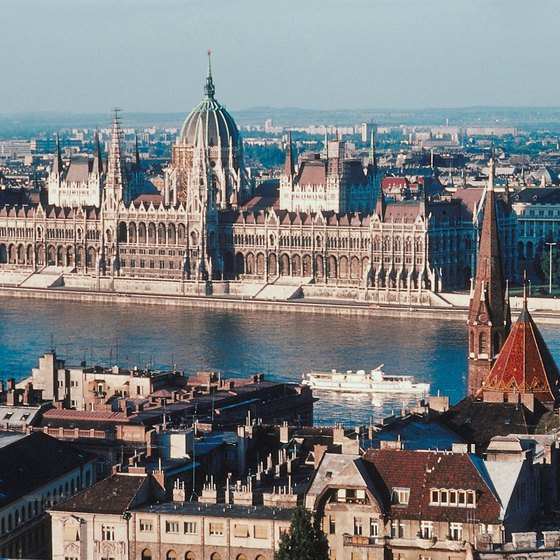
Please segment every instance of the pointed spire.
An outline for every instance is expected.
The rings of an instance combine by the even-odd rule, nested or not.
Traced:
[[[53,164],[52,173],[61,174],[63,170],[63,164],[61,152],[59,136],[58,131],[56,134],[56,152]]]
[[[381,221],[384,221],[386,208],[386,203],[384,194],[383,189],[380,183],[379,186],[377,197],[375,213],[380,217]]]
[[[509,284],[509,279],[506,279],[506,284],[504,300],[505,314],[505,331],[508,332],[510,331],[512,323],[511,316],[511,307],[510,303]]]
[[[493,364],[510,330],[511,322],[502,270],[496,208],[496,194],[494,190],[494,162],[491,158],[488,184],[484,201],[484,208],[478,253],[478,260],[473,295],[470,302],[468,319],[469,337],[469,394],[476,395],[490,373]],[[485,340],[485,348],[481,349],[480,344],[475,344],[475,340]]]
[[[370,140],[370,163],[372,166],[373,171],[374,175],[377,173],[377,159],[375,143],[375,134],[373,130],[371,131]]]
[[[109,153],[108,160],[106,184],[106,189],[109,188],[113,190],[115,198],[115,202],[119,202],[122,197],[122,191],[124,186],[123,169],[121,151],[121,135],[119,115],[119,109],[115,108],[113,111],[113,118]]]
[[[528,311],[527,290],[527,274],[526,270],[524,270],[523,283],[523,299],[522,314],[526,313]]]
[[[293,153],[292,150],[292,140],[291,131],[289,131],[288,136],[288,141],[286,147],[286,155],[284,167],[284,174],[292,178],[295,173]]]
[[[103,172],[103,166],[99,136],[99,132],[97,130],[95,132],[94,151],[93,173],[99,176],[101,176]]]
[[[215,87],[213,82],[211,66],[211,52],[209,49],[208,53],[208,70],[205,87],[204,89],[206,97],[213,100],[215,93]]]
[[[139,135],[135,134],[135,165],[137,170],[141,169],[140,157],[138,140],[138,136]]]

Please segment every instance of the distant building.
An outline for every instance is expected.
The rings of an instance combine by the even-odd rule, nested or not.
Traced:
[[[516,213],[518,222],[518,254],[520,259],[534,259],[549,249],[545,243],[549,241],[558,241],[560,237],[560,187],[533,187],[524,189],[512,195],[512,209]],[[558,246],[553,250],[560,250]]]
[[[324,211],[333,211],[337,213],[358,212],[373,213],[378,188],[376,175],[372,160],[365,170],[361,161],[347,158],[345,154],[345,142],[339,140],[326,142],[325,153],[322,158],[318,154],[309,159],[301,161],[296,173],[293,159],[291,138],[287,146],[285,167],[280,180],[280,208],[293,212],[317,213]]]
[[[263,197],[253,191],[244,166],[240,134],[232,117],[216,99],[214,83],[209,67],[202,101],[188,116],[177,139],[161,193],[147,192],[141,176],[138,153],[127,163],[122,151],[122,135],[118,118],[114,115],[107,163],[101,161],[98,142],[92,159],[74,159],[65,167],[58,149],[48,181],[48,201],[22,198],[17,205],[4,191],[0,195],[0,270],[21,275],[22,287],[46,288],[62,284],[70,288],[183,295],[229,294],[273,300],[303,296],[352,298],[378,303],[429,304],[433,292],[466,288],[474,271],[479,204],[465,205],[460,195],[454,200],[439,200],[425,178],[409,180],[410,200],[389,203],[381,191],[373,136],[368,164],[348,157],[345,141],[327,141],[324,154],[300,161],[297,170],[290,141],[287,146],[286,161],[277,197]],[[506,270],[515,268],[509,253],[504,253]],[[509,240],[509,219],[498,223]]]

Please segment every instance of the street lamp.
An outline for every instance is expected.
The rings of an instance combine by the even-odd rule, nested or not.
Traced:
[[[558,243],[554,242],[548,242],[546,243],[549,247],[549,294],[553,293],[552,292],[552,257],[553,247]]]

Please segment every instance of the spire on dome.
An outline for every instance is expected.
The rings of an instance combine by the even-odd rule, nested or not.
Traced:
[[[208,71],[204,90],[207,98],[213,99],[215,94],[215,87],[213,82],[211,66],[211,52],[209,49],[208,53]]]

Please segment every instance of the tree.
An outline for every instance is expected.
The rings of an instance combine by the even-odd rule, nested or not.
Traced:
[[[312,524],[310,512],[304,506],[299,506],[293,511],[290,528],[281,537],[278,550],[275,554],[275,560],[328,560],[328,542],[326,536],[317,525]]]

